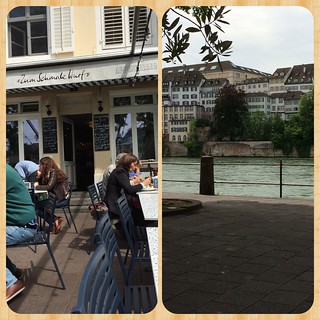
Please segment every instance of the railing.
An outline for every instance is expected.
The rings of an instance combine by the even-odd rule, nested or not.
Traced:
[[[313,167],[313,164],[284,164],[282,160],[279,160],[279,163],[264,163],[263,166],[268,166],[279,167],[279,182],[268,182],[246,181],[237,181],[215,180],[215,168],[221,166],[245,166],[243,165],[252,166],[260,166],[261,168],[262,163],[213,163],[213,157],[205,157],[208,158],[204,164],[201,158],[201,163],[168,162],[162,162],[162,165],[183,165],[184,167],[189,166],[200,166],[200,180],[196,181],[179,179],[161,179],[165,182],[191,183],[195,183],[200,185],[200,194],[204,194],[215,195],[215,185],[219,184],[242,185],[256,185],[275,186],[279,186],[279,193],[281,199],[283,195],[283,187],[314,187],[314,184],[292,183],[287,183],[283,182],[283,167]],[[210,158],[212,158],[212,162],[211,162]],[[202,189],[205,192],[201,192]]]

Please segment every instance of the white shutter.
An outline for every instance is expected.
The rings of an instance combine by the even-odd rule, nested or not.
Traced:
[[[104,45],[107,46],[121,46],[124,44],[123,21],[122,7],[120,6],[111,6],[109,7],[104,7],[103,17],[104,19]]]
[[[73,11],[72,7],[50,7],[51,11],[50,10],[51,31],[52,35],[51,39],[52,43],[52,53],[56,53],[69,52],[74,50],[74,45],[73,22]]]
[[[139,21],[138,24],[136,39],[137,43],[141,42],[142,44],[144,37],[147,26],[147,24],[148,12],[147,7],[140,7]],[[129,7],[129,16],[130,36],[130,44],[132,41],[132,36],[134,19],[134,15],[135,7]],[[148,38],[148,32],[147,34],[147,40]]]

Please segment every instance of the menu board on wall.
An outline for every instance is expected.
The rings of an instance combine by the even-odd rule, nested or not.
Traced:
[[[94,131],[95,147],[95,151],[105,151],[110,150],[109,131],[109,115],[107,114],[98,114],[94,115]]]
[[[51,117],[53,118],[43,118],[42,121],[43,144],[43,153],[57,153],[58,151],[57,136],[57,122],[55,117]]]

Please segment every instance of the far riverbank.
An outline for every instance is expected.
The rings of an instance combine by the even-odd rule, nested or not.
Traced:
[[[274,150],[273,145],[271,141],[237,141],[239,142],[231,141],[206,141],[203,146],[202,153],[206,155],[210,155],[220,157],[284,157],[282,150]],[[188,151],[182,142],[165,142],[164,145],[163,157],[188,157]],[[298,153],[294,150],[290,156],[294,158],[298,158]],[[312,147],[310,154],[310,158],[313,158],[314,152]]]

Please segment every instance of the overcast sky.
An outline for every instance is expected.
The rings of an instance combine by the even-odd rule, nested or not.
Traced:
[[[263,7],[237,6],[239,7],[227,7],[232,10],[225,15],[225,19],[231,24],[229,25],[221,24],[222,28],[225,32],[220,34],[220,40],[233,40],[231,57],[221,58],[221,60],[229,60],[237,65],[257,69],[264,72],[273,73],[277,68],[284,67],[289,67],[299,64],[303,64],[314,63],[314,23],[312,14],[306,9],[302,7],[287,7],[283,6]],[[201,63],[201,56],[198,54],[202,45],[202,38],[197,34],[190,34],[191,44],[182,58],[185,65]],[[168,67],[173,65],[163,63],[163,67]]]

